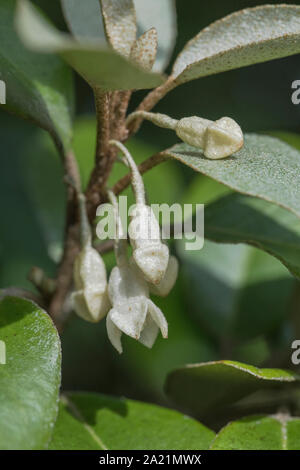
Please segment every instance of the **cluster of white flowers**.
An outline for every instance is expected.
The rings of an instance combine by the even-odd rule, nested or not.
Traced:
[[[162,242],[159,224],[150,206],[146,204],[143,180],[132,157],[126,148],[120,143],[116,141],[109,142],[116,146],[122,151],[124,160],[131,170],[131,179],[136,201],[135,211],[133,211],[128,229],[130,242],[132,249],[132,256],[129,260],[127,253],[127,245],[118,211],[118,201],[112,192],[108,191],[109,197],[114,209],[116,222],[115,255],[117,265],[112,269],[108,284],[104,262],[100,255],[91,245],[91,231],[86,217],[84,197],[80,196],[82,236],[82,248],[75,261],[74,270],[74,284],[73,303],[76,313],[87,321],[97,322],[106,316],[107,333],[112,345],[122,354],[121,336],[123,332],[151,349],[160,330],[163,337],[168,338],[168,324],[163,314],[150,298],[150,293],[162,296],[167,296],[176,282],[178,271],[178,262],[174,256],[170,256],[168,246]]]

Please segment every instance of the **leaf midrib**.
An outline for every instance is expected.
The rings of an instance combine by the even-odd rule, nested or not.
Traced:
[[[94,430],[86,421],[80,410],[76,405],[70,398],[70,397],[66,395],[62,395],[61,398],[62,403],[66,406],[74,417],[75,418],[80,421],[85,429],[93,440],[94,440],[101,450],[108,450],[110,449],[106,446],[101,438]]]

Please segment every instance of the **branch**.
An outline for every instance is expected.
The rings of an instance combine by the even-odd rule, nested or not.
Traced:
[[[157,88],[151,91],[144,99],[140,104],[135,111],[150,111],[166,94],[177,86],[174,77],[170,76],[167,81]],[[129,131],[129,136],[130,136],[137,132],[144,118],[138,118],[132,121],[128,127]]]
[[[93,220],[96,208],[99,204],[105,192],[106,183],[116,156],[116,150],[111,148],[108,144],[110,136],[110,102],[109,104],[110,95],[98,89],[94,89],[97,124],[97,136],[96,147],[95,166],[92,172],[90,180],[86,191],[87,207],[90,220]]]
[[[146,172],[161,163],[167,160],[169,158],[162,152],[159,153],[154,155],[149,158],[143,162],[139,165],[138,166],[139,173],[142,174]],[[116,195],[120,193],[129,186],[129,185],[131,181],[131,173],[128,173],[123,177],[114,185],[112,189],[114,193]]]
[[[63,160],[65,178],[65,182],[67,186],[67,199],[66,222],[65,234],[64,251],[63,257],[59,267],[56,279],[56,287],[48,305],[48,312],[60,332],[64,323],[63,312],[63,308],[65,300],[72,283],[73,273],[73,262],[79,250],[79,233],[77,197],[75,188],[80,189],[81,185],[78,167],[76,159],[72,151],[65,151],[58,143],[57,148]]]

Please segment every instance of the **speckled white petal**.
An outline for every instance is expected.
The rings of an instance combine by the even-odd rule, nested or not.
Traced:
[[[189,144],[198,148],[204,148],[204,138],[205,132],[207,128],[212,122],[212,121],[196,116],[192,116],[190,117],[182,118],[177,122],[175,130],[178,137],[183,141]]]
[[[122,332],[120,331],[112,321],[110,317],[110,314],[108,314],[106,320],[106,325],[108,337],[111,343],[120,354],[123,352],[121,341]]]
[[[144,279],[133,269],[127,265],[120,267],[117,266],[113,268],[110,275],[108,287],[109,295],[112,305],[116,305],[124,303],[132,297],[139,297],[143,296],[148,297],[149,293],[148,287]]]
[[[159,308],[149,299],[148,300],[148,311],[154,321],[158,326],[160,328],[162,336],[165,338],[169,337],[168,336],[168,324],[163,314]]]
[[[239,125],[232,119],[228,117],[223,117],[208,126],[205,135],[204,153],[207,158],[214,159],[220,159],[231,155],[239,150],[243,145],[243,134]]]
[[[150,315],[148,314],[146,318],[145,324],[140,336],[139,341],[140,342],[145,346],[151,349],[157,337],[159,330],[159,328]]]
[[[139,339],[142,330],[145,322],[148,308],[148,299],[143,297],[132,298],[123,304],[119,304],[115,306],[110,310],[109,314],[112,322],[124,333],[136,339]]]
[[[155,284],[159,284],[164,276],[167,269],[169,258],[169,251],[167,246],[162,243],[157,244],[149,244],[133,251],[133,257],[135,262],[144,275],[145,279],[150,283]]]
[[[154,284],[150,285],[150,291],[152,294],[164,297],[168,295],[174,286],[176,282],[178,274],[178,267],[179,269],[178,261],[175,256],[171,255],[169,258],[168,266],[166,272],[164,276],[159,284],[155,285]]]
[[[107,289],[102,293],[89,289],[84,290],[84,296],[89,310],[95,322],[99,321],[106,316],[109,310],[111,305],[109,299]]]

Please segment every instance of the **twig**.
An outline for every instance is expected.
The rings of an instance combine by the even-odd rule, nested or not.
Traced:
[[[137,108],[136,111],[150,111],[166,94],[177,86],[177,85],[172,75],[165,83],[150,92],[144,99]],[[128,127],[129,131],[129,136],[130,136],[137,132],[144,118],[138,118],[132,122]]]
[[[66,223],[64,249],[63,257],[59,267],[56,279],[56,287],[48,306],[48,311],[59,331],[61,331],[64,322],[63,317],[63,308],[66,297],[72,283],[72,278],[73,264],[75,257],[79,250],[79,240],[78,209],[76,188],[80,189],[80,177],[76,159],[72,151],[65,152],[63,148],[58,143],[57,148],[63,160],[65,176],[65,181],[67,185],[67,200]]]
[[[105,191],[106,182],[110,173],[116,154],[116,150],[108,146],[108,144],[110,133],[110,112],[109,93],[104,93],[98,89],[94,89],[97,123],[97,134],[95,166],[92,173],[86,192],[88,214],[91,221],[95,216],[95,211],[103,196]]]
[[[138,166],[139,173],[142,174],[159,164],[167,160],[169,158],[162,152],[159,153],[154,155],[149,158],[143,162],[139,165]],[[128,173],[123,177],[114,185],[112,189],[113,191],[116,195],[120,193],[129,186],[129,185],[131,181],[131,173]]]

